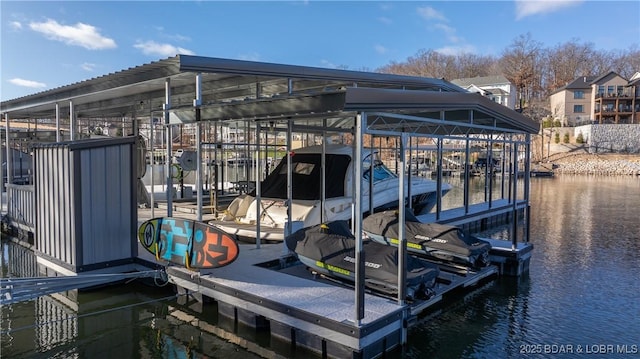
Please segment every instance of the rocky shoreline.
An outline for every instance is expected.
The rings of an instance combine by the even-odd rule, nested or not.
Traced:
[[[640,176],[640,155],[601,154],[575,154],[553,160],[554,170],[554,174],[573,174],[596,175],[608,175],[612,176],[623,175],[633,175]]]

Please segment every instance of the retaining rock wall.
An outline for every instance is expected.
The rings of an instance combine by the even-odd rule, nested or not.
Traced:
[[[553,171],[560,174],[575,174],[598,175],[640,175],[640,156],[632,155],[606,155],[584,154],[565,157],[555,163],[558,167]]]
[[[577,138],[580,133],[588,145],[588,149],[589,153],[617,152],[628,153],[640,153],[640,124],[595,124],[575,127],[573,135]]]

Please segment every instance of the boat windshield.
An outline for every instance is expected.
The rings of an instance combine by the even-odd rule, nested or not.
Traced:
[[[379,158],[377,153],[373,153],[373,179],[374,183],[391,178],[395,178],[398,176],[394,173],[387,167],[384,164]],[[367,169],[363,173],[363,178],[368,181],[370,177],[371,173],[371,162],[372,156],[367,156],[363,162],[363,168]]]
[[[297,153],[291,157],[292,198],[298,200],[319,200],[322,194],[321,188],[322,174],[322,166],[321,155],[317,153]],[[325,194],[326,198],[332,198],[345,196],[345,180],[351,159],[349,155],[326,154],[326,189]],[[288,196],[288,186],[287,177],[288,169],[286,157],[280,161],[276,168],[265,179],[261,184],[261,196],[268,198],[277,198],[286,199]],[[255,197],[255,190],[249,194]]]

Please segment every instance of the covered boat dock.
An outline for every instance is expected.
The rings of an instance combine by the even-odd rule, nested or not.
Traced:
[[[208,211],[205,199],[206,166],[222,159],[227,144],[264,160],[279,148],[290,154],[297,142],[334,140],[353,145],[355,163],[362,163],[363,147],[383,147],[395,162],[399,180],[398,199],[412,191],[403,185],[411,169],[411,153],[425,139],[435,146],[434,173],[440,187],[447,160],[445,149],[452,143],[459,143],[463,159],[463,201],[457,209],[444,209],[440,197],[428,220],[487,228],[487,223],[510,223],[510,240],[494,245],[516,269],[508,272],[518,275],[526,271],[531,246],[528,242],[528,183],[530,134],[538,132],[538,125],[522,115],[477,94],[468,93],[447,80],[181,55],[1,103],[3,121],[4,157],[11,158],[10,150],[19,140],[14,124],[24,123],[43,128],[55,128],[56,142],[36,148],[35,165],[52,178],[68,178],[73,184],[61,183],[73,201],[65,201],[37,172],[29,185],[13,185],[13,161],[7,161],[5,190],[8,221],[33,231],[33,245],[46,274],[78,275],[90,271],[125,271],[154,266],[154,258],[136,245],[137,224],[150,217],[173,216],[178,207],[173,193],[176,182],[173,170],[177,150],[193,150],[195,158],[177,163],[195,173],[195,213],[182,215],[205,221]],[[221,314],[258,326],[267,321],[273,334],[329,357],[375,357],[406,342],[407,325],[416,315],[453,288],[471,286],[498,272],[498,267],[453,276],[432,301],[415,304],[405,302],[403,270],[398,277],[399,296],[391,301],[365,291],[361,228],[362,222],[362,181],[353,181],[353,226],[356,237],[356,274],[352,288],[340,287],[287,273],[286,256],[279,244],[262,243],[258,234],[255,244],[241,246],[240,260],[229,267],[198,272],[168,266],[169,279],[180,289],[217,300]],[[500,181],[486,175],[484,200],[472,201],[469,170],[472,148],[481,148],[488,159],[500,152]],[[102,226],[100,218],[109,218],[127,234],[132,244],[127,250],[100,247],[100,257],[87,255],[101,243],[112,241],[109,231],[91,233],[89,229]],[[141,183],[149,153],[162,155],[164,200],[156,200],[153,176],[150,195]],[[121,126],[122,139],[89,140],[97,127],[108,124]],[[258,200],[265,162],[259,159],[246,180],[254,182]],[[128,191],[119,202],[105,196],[85,197],[101,189]],[[209,207],[218,210],[219,192],[217,176],[212,185]],[[243,140],[225,144],[222,137],[232,129],[243,134]],[[292,286],[299,288],[300,296],[283,298],[281,294]],[[121,174],[116,187],[101,179],[117,173]],[[49,167],[64,157],[70,160],[58,171]],[[363,178],[362,166],[354,166],[353,178]],[[406,246],[401,245],[399,263],[406,257]],[[183,146],[185,132],[191,133],[188,147]],[[525,220],[525,231],[518,231],[518,220]],[[52,196],[48,206],[36,205]],[[404,205],[399,206],[400,218],[404,218]],[[132,211],[132,207],[149,207],[143,211]],[[494,198],[494,187],[499,187],[499,198]],[[161,204],[167,213],[158,213]],[[83,209],[92,208],[90,217]]]

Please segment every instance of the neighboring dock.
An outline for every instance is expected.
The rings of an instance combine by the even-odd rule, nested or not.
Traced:
[[[533,177],[553,177],[554,175],[554,165],[550,163],[541,163],[533,166],[530,172],[530,176]]]

